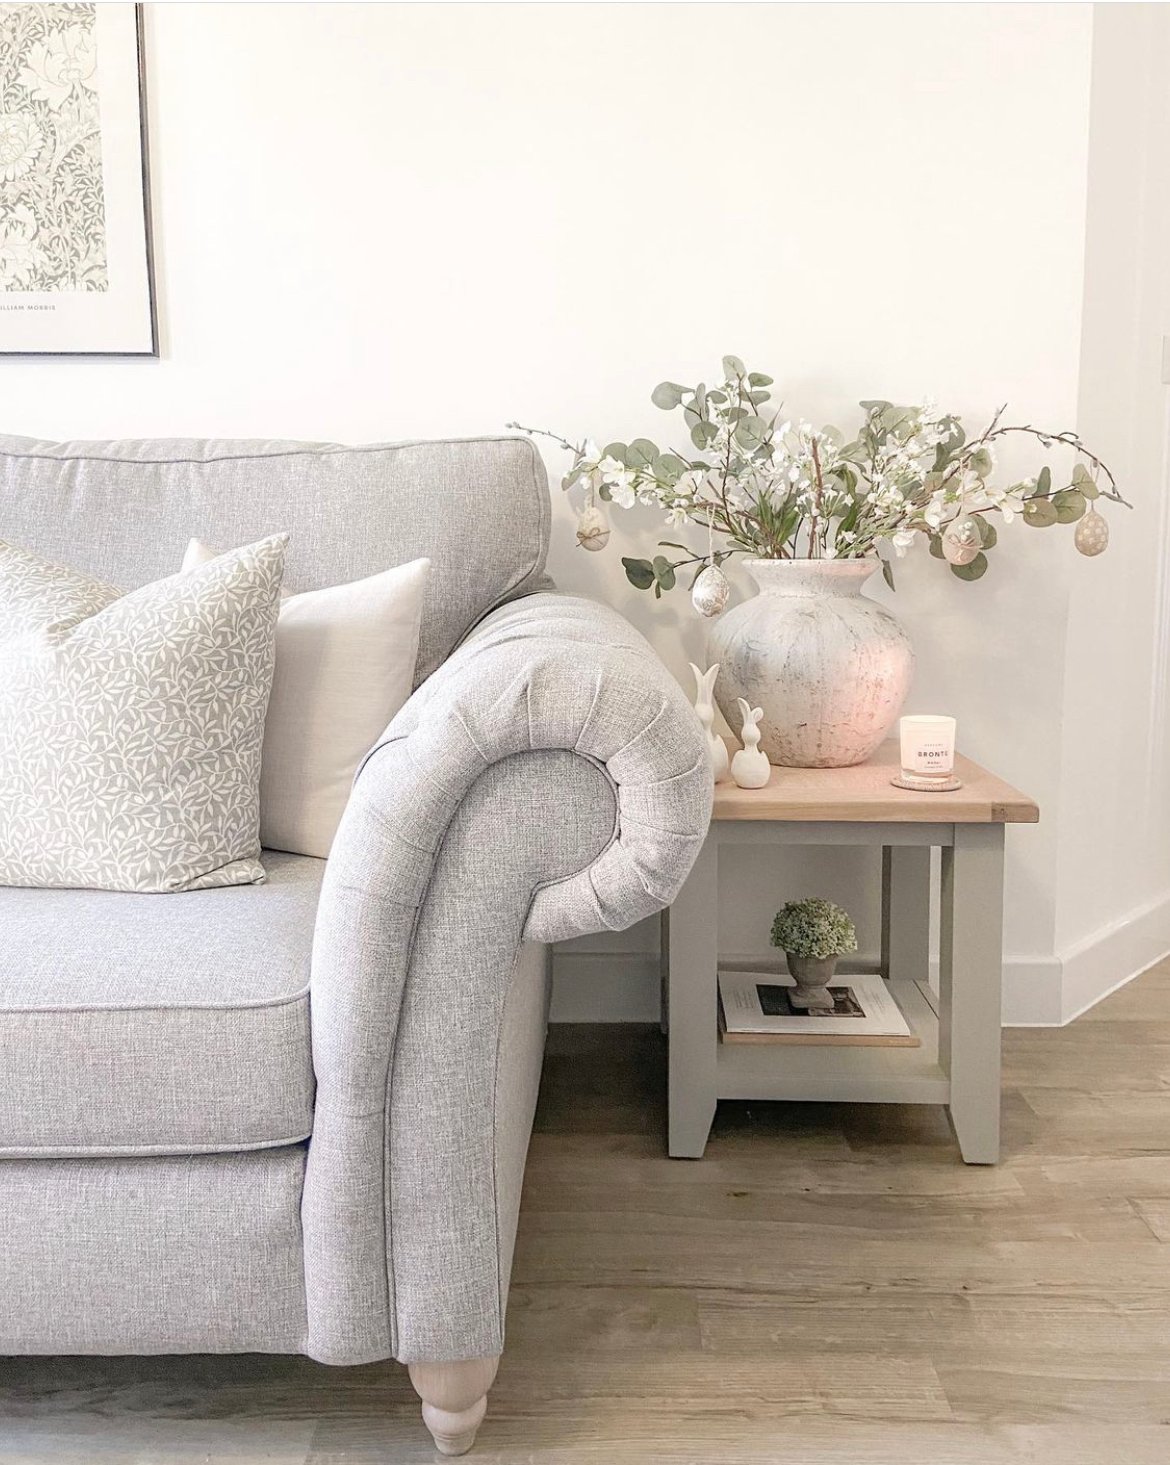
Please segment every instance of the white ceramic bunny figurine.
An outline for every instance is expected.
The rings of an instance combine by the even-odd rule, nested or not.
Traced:
[[[714,685],[719,669],[719,663],[714,664],[704,672],[691,662],[690,666],[696,682],[696,694],[695,709],[705,733],[714,783],[718,783],[728,778],[728,753],[723,739],[714,732],[714,703],[713,699]]]
[[[750,789],[761,788],[767,785],[770,777],[771,767],[766,756],[759,748],[760,734],[758,724],[763,708],[752,708],[744,698],[737,698],[743,721],[741,736],[744,747],[734,755],[731,764],[731,775],[738,787]]]

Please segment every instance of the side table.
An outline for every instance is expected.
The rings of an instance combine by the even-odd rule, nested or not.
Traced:
[[[728,783],[717,786],[710,831],[692,873],[662,923],[663,1015],[669,1036],[669,1154],[676,1157],[702,1157],[718,1100],[795,1100],[946,1104],[965,1162],[991,1165],[999,1159],[1003,867],[1004,825],[1039,820],[1035,802],[964,757],[957,757],[955,771],[964,787],[951,793],[918,793],[893,787],[889,780],[898,768],[897,744],[890,742],[867,764],[841,769],[774,769],[766,788],[746,791]],[[720,1043],[717,1016],[719,852],[730,845],[877,845],[883,850],[881,970],[910,1025],[921,1038],[920,1048]],[[929,985],[930,848],[941,848],[939,998]],[[751,964],[767,971],[766,957]],[[793,889],[791,899],[811,893]]]

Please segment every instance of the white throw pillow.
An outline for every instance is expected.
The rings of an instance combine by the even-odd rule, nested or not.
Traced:
[[[0,542],[0,884],[168,892],[262,881],[258,803],[261,746],[274,660],[274,636],[286,538],[277,535],[216,559],[191,576],[175,575],[124,595],[115,588]]]
[[[264,737],[260,790],[261,842],[265,847],[320,857],[328,856],[358,765],[411,693],[418,650],[422,605],[430,561],[421,559],[348,584],[286,596],[281,602],[276,632],[276,666]],[[214,549],[192,539],[182,563],[186,572],[215,557]]]

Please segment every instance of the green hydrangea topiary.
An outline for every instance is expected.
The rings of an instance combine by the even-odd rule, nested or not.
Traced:
[[[774,918],[771,934],[771,944],[794,956],[822,959],[857,951],[856,927],[847,912],[834,903],[822,898],[809,898],[799,901],[786,903]]]

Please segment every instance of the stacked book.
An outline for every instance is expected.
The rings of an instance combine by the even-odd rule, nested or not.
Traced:
[[[921,1039],[911,1030],[886,982],[877,975],[843,976],[827,988],[832,1000],[832,1011],[810,1012],[791,1006],[787,993],[795,984],[792,978],[784,974],[721,969],[718,976],[721,1039],[726,1042],[789,1043],[918,1047]]]

